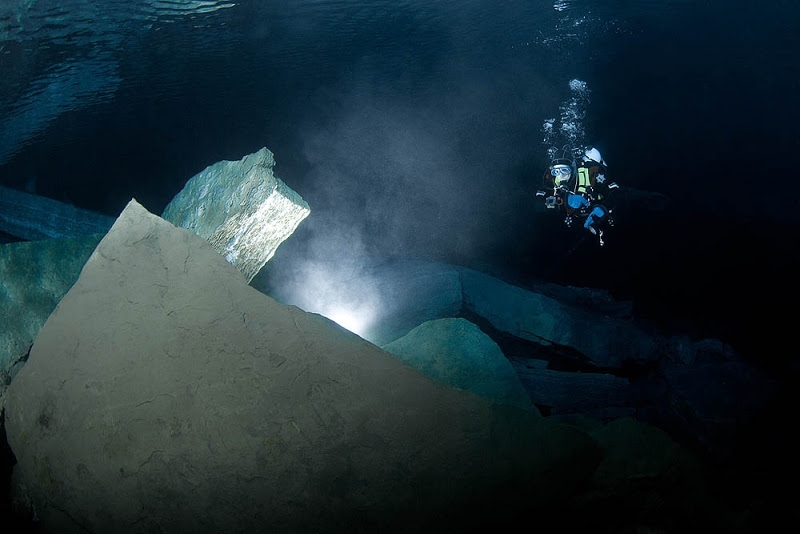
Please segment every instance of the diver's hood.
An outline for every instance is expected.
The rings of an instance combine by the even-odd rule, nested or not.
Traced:
[[[601,153],[595,148],[590,148],[585,151],[585,154],[583,158],[585,162],[590,160],[603,165],[603,166],[607,166],[605,162],[602,157]]]

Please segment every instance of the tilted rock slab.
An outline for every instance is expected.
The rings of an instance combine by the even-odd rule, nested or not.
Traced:
[[[324,309],[314,309],[313,296],[324,290],[345,295],[358,295],[370,290],[385,303],[373,325],[361,336],[381,346],[400,338],[425,321],[461,315],[466,311],[487,320],[495,329],[545,346],[555,344],[570,347],[580,352],[596,366],[618,368],[625,362],[649,363],[661,355],[653,338],[630,321],[594,312],[578,306],[576,292],[565,289],[561,292],[570,298],[566,303],[541,293],[524,289],[475,270],[439,262],[401,261],[367,264],[359,271],[340,272],[335,263],[317,265],[317,269],[328,273],[328,288],[311,291],[301,278],[285,276],[260,276],[253,284],[281,302],[324,314]]]
[[[430,526],[435,516],[447,524],[460,518],[471,523],[484,510],[493,524],[508,518],[510,505],[543,513],[591,477],[600,460],[595,442],[576,427],[562,426],[517,409],[495,406],[475,395],[443,385],[409,367],[390,354],[319,316],[280,304],[246,284],[246,278],[193,233],[174,227],[131,201],[87,262],[80,276],[41,329],[28,360],[7,392],[7,436],[18,462],[13,472],[16,500],[30,502],[43,532],[262,532],[413,531]]]
[[[114,222],[114,217],[83,209],[52,199],[0,186],[0,230],[11,235],[30,241],[51,239],[72,238],[96,234],[105,234]]]
[[[310,213],[310,207],[299,195],[273,174],[274,156],[266,147],[237,161],[222,161],[210,166],[190,179],[164,210],[162,217],[176,225],[190,230],[210,242],[213,248],[241,271],[249,282],[272,257],[280,244],[287,239]]]
[[[509,357],[512,367],[535,405],[549,407],[552,415],[566,414],[579,412],[586,414],[607,411],[614,413],[613,407],[627,407],[636,400],[628,379],[605,373],[583,372],[569,372],[547,369],[547,361],[516,357]]]
[[[720,493],[712,478],[713,471],[690,449],[673,440],[666,432],[628,417],[622,417],[603,425],[596,421],[577,416],[571,421],[588,432],[599,442],[606,453],[593,478],[591,490],[581,498],[573,511],[573,515],[584,518],[584,528],[570,531],[595,532],[685,532],[702,530],[708,532],[745,532],[753,529],[750,513],[737,499],[730,499],[726,492]],[[602,515],[612,517],[613,527],[606,527]]]
[[[654,361],[660,356],[657,345],[652,336],[639,329],[630,322],[590,312],[564,304],[552,298],[511,285],[485,274],[468,269],[460,269],[464,308],[488,320],[494,328],[526,340],[547,344],[553,343],[574,348],[591,360],[597,367],[618,368],[625,362],[645,363]]]

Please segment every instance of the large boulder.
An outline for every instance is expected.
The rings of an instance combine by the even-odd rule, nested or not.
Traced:
[[[600,460],[593,440],[576,427],[554,423],[517,409],[495,405],[471,393],[443,385],[323,317],[280,304],[249,286],[244,276],[193,233],[176,228],[131,202],[92,254],[76,282],[39,332],[27,363],[8,389],[6,431],[17,460],[13,482],[18,502],[30,502],[44,532],[308,532],[413,530],[458,520],[474,524],[484,511],[493,526],[520,510],[541,515],[584,485]]]
[[[568,347],[598,368],[619,368],[625,363],[648,364],[660,356],[658,343],[628,318],[629,304],[615,305],[606,295],[588,290],[548,286],[544,292],[526,290],[479,271],[439,262],[417,261],[379,262],[363,258],[353,267],[344,268],[336,263],[321,261],[285,266],[270,266],[270,271],[253,282],[255,287],[284,303],[335,318],[337,307],[347,308],[352,315],[361,311],[370,319],[360,321],[356,333],[381,346],[401,337],[423,322],[441,318],[471,315],[484,319],[494,328],[509,335],[548,346],[557,345]]]
[[[467,310],[487,320],[497,329],[517,337],[543,344],[554,344],[570,347],[589,359],[599,368],[618,368],[627,362],[642,364],[655,361],[660,355],[657,344],[650,335],[638,328],[629,321],[598,314],[581,308],[564,304],[553,298],[517,287],[480,272],[468,269],[460,269],[464,305]]]
[[[36,335],[58,303],[78,278],[84,264],[103,235],[92,235],[79,238],[13,243],[0,246],[0,350],[0,414],[4,406],[4,394],[7,386],[24,363]]]
[[[178,226],[188,229],[207,240],[228,261],[244,273],[248,283],[274,254],[280,244],[290,236],[310,212],[308,204],[273,173],[275,162],[273,155],[266,147],[237,161],[223,161],[213,164],[190,179],[185,186],[164,209],[163,218]]]
[[[587,531],[595,531],[600,524],[603,532],[750,532],[743,528],[748,511],[738,509],[724,497],[718,497],[711,470],[697,455],[673,439],[664,431],[626,416],[602,425],[589,419],[577,417],[572,422],[590,433],[606,452],[586,492],[576,500],[573,515],[582,518]]]
[[[548,369],[548,362],[545,360],[511,357],[510,362],[533,403],[538,407],[546,408],[550,415],[577,413],[594,416],[602,421],[618,417],[622,414],[630,415],[634,412],[632,407],[635,397],[628,379],[606,373],[584,372],[571,372]]]
[[[730,456],[738,429],[764,410],[772,400],[773,386],[768,376],[744,361],[720,340],[691,340],[686,336],[666,336],[640,326],[632,317],[630,303],[616,303],[602,291],[542,284],[530,291],[476,270],[438,262],[356,260],[344,267],[338,262],[319,260],[306,264],[272,262],[253,285],[282,302],[331,317],[363,337],[386,347],[419,325],[437,319],[462,317],[473,323],[493,339],[511,363],[534,404],[545,414],[558,415],[581,413],[606,421],[632,415],[695,443],[719,456]],[[352,324],[339,317],[357,318]]]
[[[512,406],[525,410],[535,410],[527,393],[514,369],[495,342],[475,325],[463,318],[445,318],[425,322],[401,338],[382,347],[416,369],[445,383],[473,392],[499,404]]]
[[[634,318],[633,301],[620,301],[613,298],[609,292],[601,289],[559,285],[551,283],[541,283],[534,286],[532,290],[555,299],[562,303],[589,310],[604,315],[621,319],[630,320]]]
[[[693,342],[682,336],[676,336],[670,340],[669,358],[662,362],[657,376],[650,381],[650,408],[642,415],[684,439],[692,439],[700,443],[718,458],[726,458],[734,454],[741,429],[749,425],[772,404],[777,397],[780,389],[776,380],[765,371],[744,361],[729,347],[718,340],[706,339]]]

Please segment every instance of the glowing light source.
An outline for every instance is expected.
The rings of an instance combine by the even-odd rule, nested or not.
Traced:
[[[335,322],[342,327],[372,343],[376,327],[380,322],[384,314],[385,306],[378,282],[365,274],[358,265],[343,259],[334,265],[313,260],[292,269],[291,277],[282,281],[279,285],[277,300],[285,304],[294,305],[307,312],[319,314]]]
[[[367,328],[371,322],[371,318],[364,312],[359,313],[359,310],[355,310],[341,307],[336,307],[321,313],[344,328],[358,335],[363,337]]]

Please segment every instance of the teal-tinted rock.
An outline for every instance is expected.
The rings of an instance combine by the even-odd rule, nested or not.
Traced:
[[[47,240],[0,245],[0,409],[2,409],[2,393],[18,368],[17,363],[24,359],[38,332],[59,302],[78,278],[83,266],[103,235],[94,235],[79,238]]]
[[[488,275],[468,269],[461,269],[464,308],[486,319],[497,329],[515,336],[542,344],[556,344],[570,347],[580,352],[600,367],[620,367],[626,360],[641,363],[653,361],[659,357],[658,346],[653,337],[629,321],[603,315],[561,302],[556,299],[506,283]]]
[[[64,239],[106,233],[116,218],[99,213],[83,209],[45,197],[31,194],[0,186],[0,230],[6,233],[28,241],[52,239]]]
[[[462,318],[447,318],[424,322],[405,336],[382,347],[426,375],[445,383],[477,394],[498,404],[514,406],[527,410],[535,410],[519,378],[497,344],[474,324]]]
[[[222,161],[210,166],[190,179],[164,210],[162,217],[177,226],[188,229],[209,242],[216,251],[243,273],[249,282],[274,254],[280,244],[289,237],[310,213],[309,205],[294,191],[273,174],[274,156],[266,147],[237,161]]]

